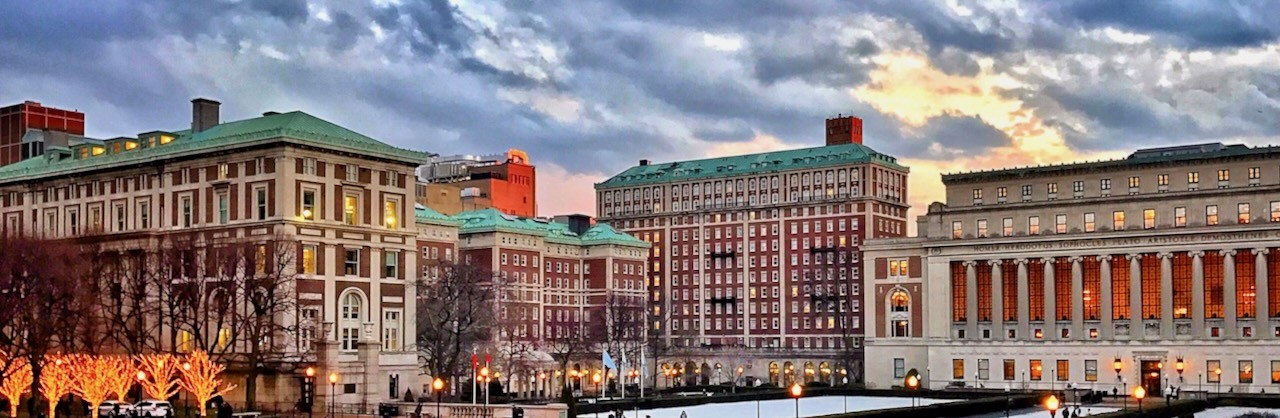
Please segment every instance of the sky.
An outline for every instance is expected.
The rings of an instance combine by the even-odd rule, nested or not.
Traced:
[[[922,214],[929,203],[943,199],[940,173],[1123,157],[1136,148],[1207,142],[1277,144],[1280,126],[1280,0],[1146,1],[1072,0],[1047,1],[769,0],[737,1],[713,0],[246,0],[170,1],[164,0],[0,1],[0,105],[30,100],[86,112],[89,136],[108,137],[190,127],[190,98],[205,97],[221,101],[223,120],[245,119],[269,111],[302,110],[397,146],[440,154],[491,154],[511,148],[525,149],[538,167],[539,213],[594,213],[593,185],[645,159],[659,162],[822,145],[825,118],[848,113],[864,118],[865,144],[910,166],[910,216]]]

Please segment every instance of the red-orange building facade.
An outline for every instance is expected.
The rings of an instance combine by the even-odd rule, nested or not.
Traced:
[[[0,166],[11,164],[34,155],[41,155],[43,150],[39,145],[28,145],[28,148],[33,146],[39,149],[23,149],[22,139],[29,130],[45,130],[63,132],[72,135],[84,135],[85,117],[84,113],[43,106],[35,101],[27,101],[20,104],[0,108]]]

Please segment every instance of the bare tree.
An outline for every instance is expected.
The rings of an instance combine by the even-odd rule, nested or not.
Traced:
[[[473,265],[445,263],[435,269],[438,273],[420,280],[417,286],[417,318],[416,342],[420,357],[431,374],[445,378],[469,375],[464,371],[468,364],[468,354],[476,352],[480,346],[492,340],[496,321],[495,315],[497,292],[494,275],[490,270]]]

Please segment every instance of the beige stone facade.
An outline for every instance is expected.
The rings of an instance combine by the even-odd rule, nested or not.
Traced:
[[[864,251],[875,268],[867,270],[867,356],[884,360],[867,364],[868,385],[879,387],[901,385],[906,372],[916,369],[934,389],[950,385],[1048,388],[1070,383],[1100,390],[1128,390],[1140,383],[1155,395],[1171,385],[1186,390],[1257,392],[1280,384],[1280,357],[1268,348],[1280,340],[1280,148],[1206,145],[1139,151],[1124,160],[946,175],[947,204],[935,203],[919,220],[920,237],[870,241]]]

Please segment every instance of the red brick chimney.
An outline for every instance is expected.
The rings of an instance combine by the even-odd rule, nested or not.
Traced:
[[[837,145],[854,143],[859,144],[863,144],[862,120],[854,116],[846,116],[838,114],[836,118],[830,118],[826,119],[826,145]]]

